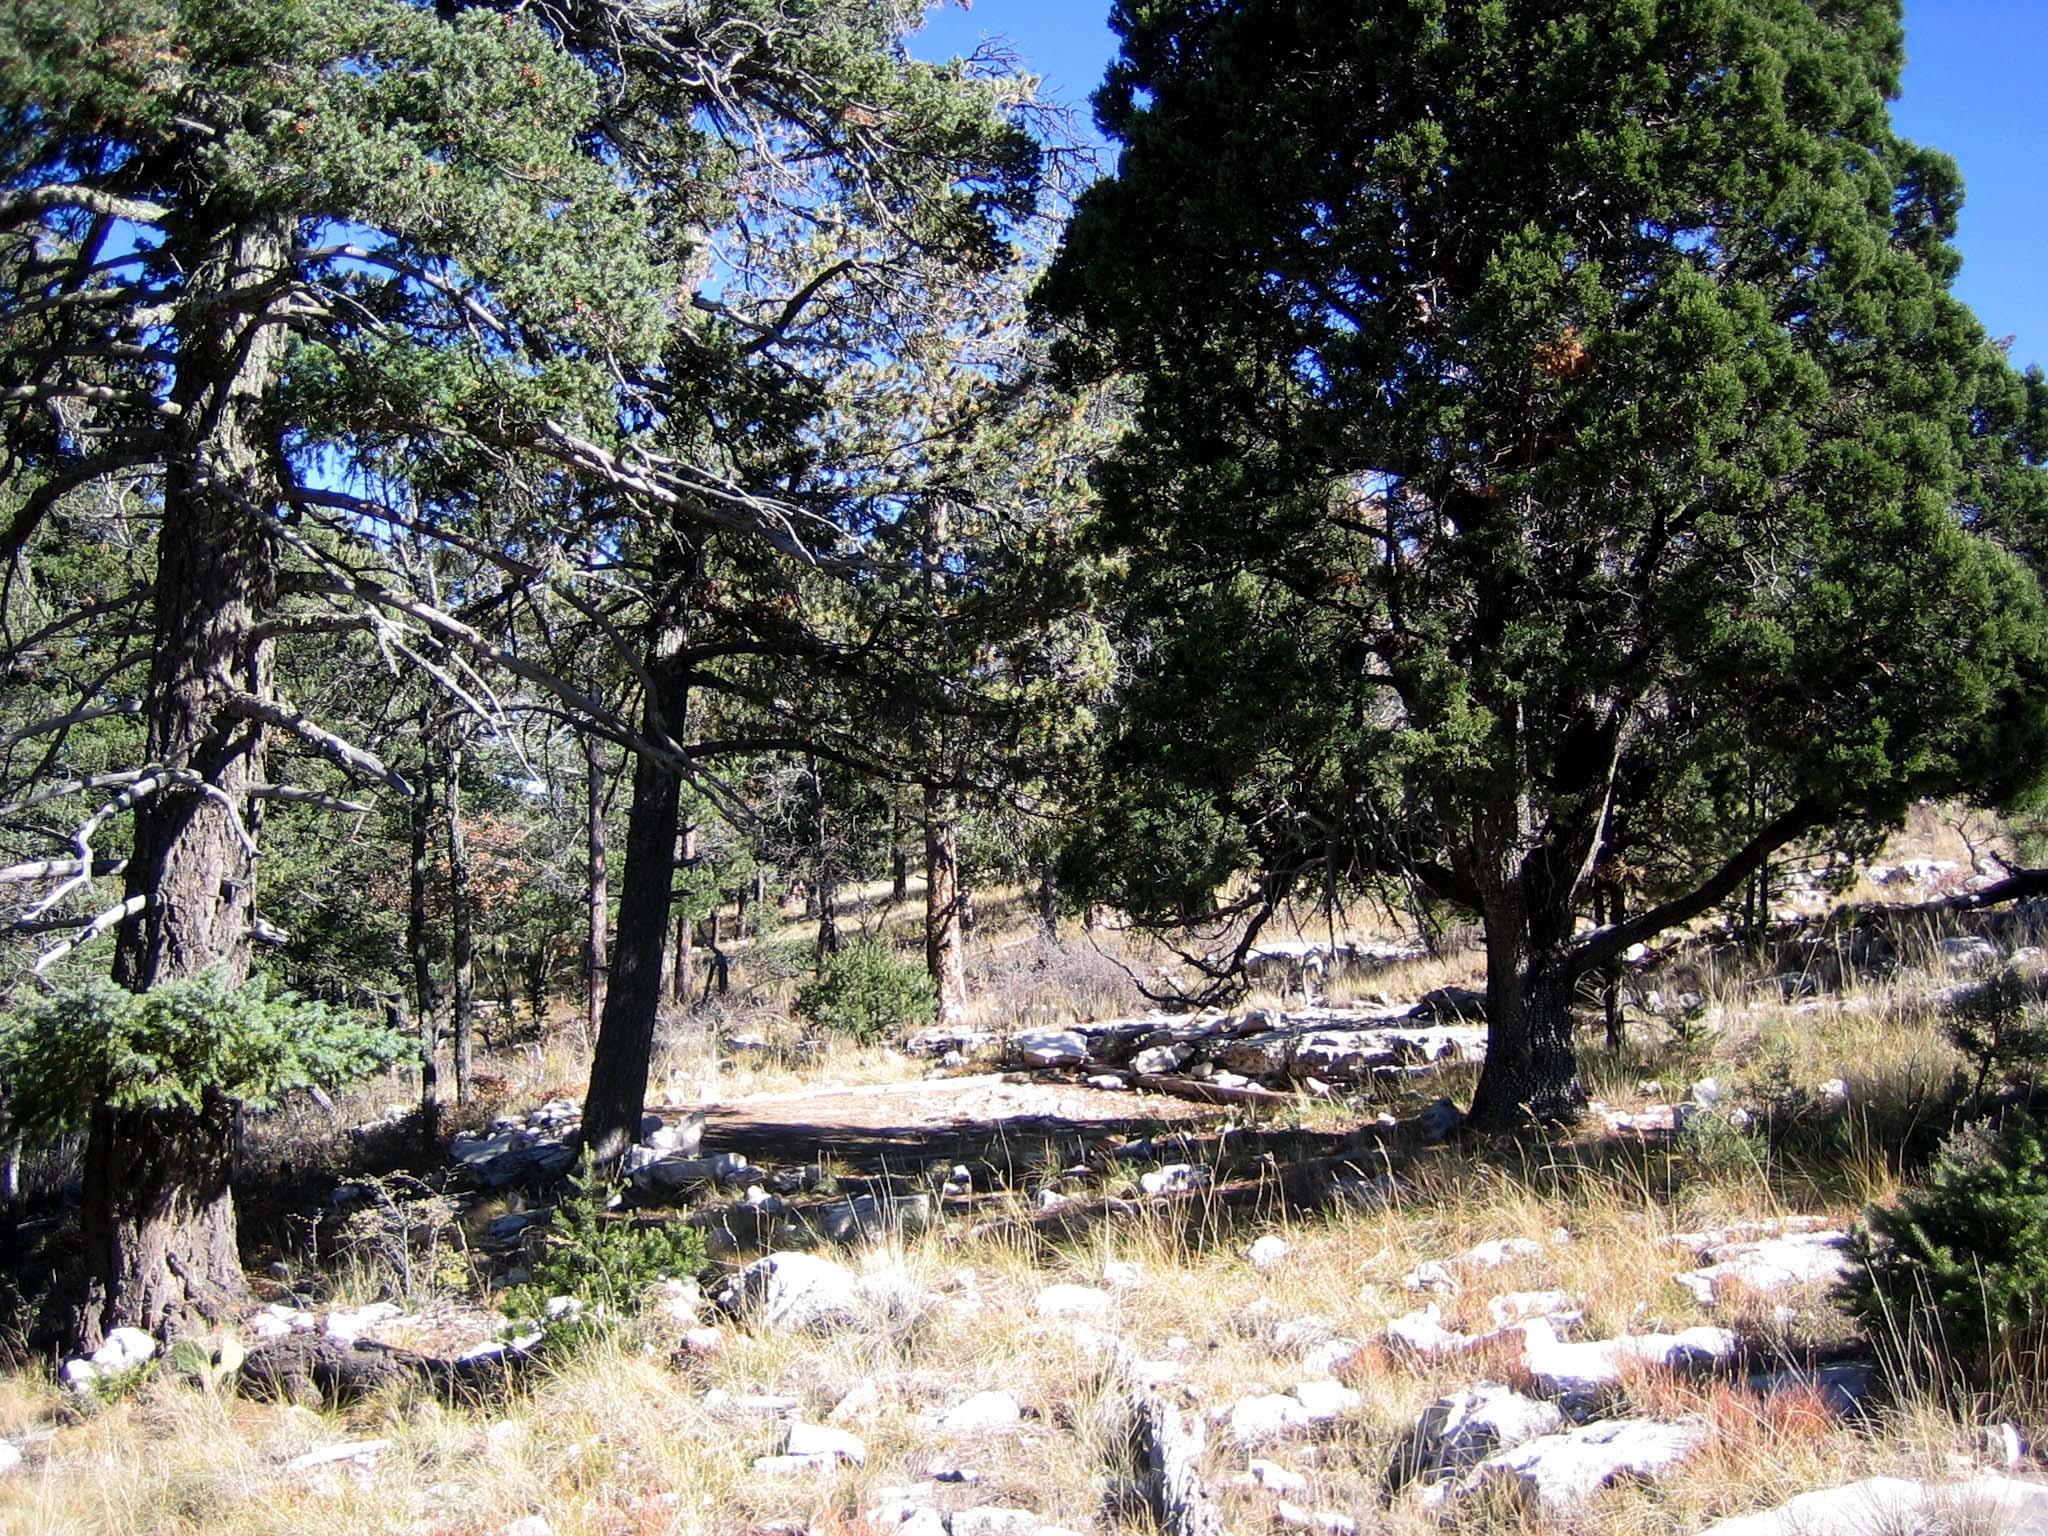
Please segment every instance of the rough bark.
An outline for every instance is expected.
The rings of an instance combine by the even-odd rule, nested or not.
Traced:
[[[925,952],[927,967],[937,993],[939,1023],[947,1025],[958,1024],[964,1016],[967,1000],[964,923],[965,895],[959,878],[957,800],[949,791],[927,786],[924,793],[924,832],[926,877]]]
[[[588,1035],[593,1042],[598,1037],[604,1010],[608,975],[607,930],[609,911],[606,828],[603,808],[604,792],[604,769],[601,745],[595,736],[584,737],[586,768],[587,932],[585,963]]]
[[[635,759],[615,938],[607,992],[594,1051],[583,1121],[585,1147],[600,1167],[614,1166],[637,1138],[644,1108],[650,1052],[662,994],[662,961],[668,941],[681,783],[673,769],[643,754]],[[653,687],[643,705],[643,732],[659,741],[669,721],[681,722],[688,694],[683,669],[672,652],[652,657],[647,671]]]
[[[473,1096],[474,1005],[474,931],[472,894],[466,840],[462,824],[460,779],[464,749],[458,738],[448,749],[445,815],[452,927],[452,1025],[457,1104],[467,1105]]]
[[[126,893],[149,903],[121,926],[114,968],[116,980],[136,991],[215,967],[230,985],[247,978],[254,917],[255,862],[242,830],[254,837],[257,809],[248,791],[263,780],[263,725],[228,712],[226,700],[269,691],[269,647],[251,631],[275,593],[275,556],[268,530],[247,511],[276,501],[258,414],[282,360],[286,334],[244,296],[274,281],[287,263],[291,230],[279,220],[252,221],[181,250],[189,276],[173,322],[180,357],[172,395],[185,436],[163,479],[150,676],[144,704],[148,761],[197,773],[244,818],[239,830],[222,802],[180,785],[143,802],[135,817]],[[86,1281],[72,1332],[89,1346],[115,1326],[136,1326],[163,1333],[222,1318],[245,1295],[228,1184],[234,1153],[235,1106],[209,1094],[195,1112],[94,1110],[87,1137],[80,1215]]]
[[[1578,978],[1567,945],[1572,909],[1531,913],[1525,893],[1513,889],[1495,895],[1486,906],[1488,1048],[1468,1119],[1475,1129],[1510,1132],[1533,1124],[1569,1124],[1583,1115],[1588,1099],[1578,1068],[1571,1005]]]
[[[429,843],[433,813],[433,776],[423,763],[417,793],[409,805],[410,841],[407,948],[413,983],[413,999],[422,1059],[421,1079],[423,1132],[430,1143],[437,1139],[439,1114],[438,1019],[439,999],[428,946],[427,890],[429,875]]]

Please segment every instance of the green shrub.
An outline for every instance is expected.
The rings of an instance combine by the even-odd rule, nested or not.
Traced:
[[[1894,1207],[1873,1207],[1867,1215],[1870,1232],[1887,1243],[1865,1241],[1863,1271],[1850,1281],[1848,1300],[1872,1337],[1912,1369],[1930,1365],[1982,1383],[2002,1360],[2035,1352],[2048,1332],[2048,1134],[2033,1120],[2016,1116],[1997,1132],[1979,1124],[1945,1142],[1922,1187],[1907,1192]]]
[[[864,941],[852,943],[826,959],[818,977],[798,991],[796,1011],[820,1027],[868,1043],[880,1041],[899,1029],[930,1023],[936,1013],[936,992],[931,979],[921,966],[898,957],[883,943]]]
[[[629,1218],[608,1216],[616,1190],[586,1172],[568,1181],[547,1230],[545,1251],[529,1266],[529,1280],[505,1293],[502,1309],[510,1318],[578,1327],[627,1319],[637,1314],[649,1290],[662,1279],[692,1280],[709,1260],[705,1239],[699,1229],[679,1223],[638,1224]],[[548,1302],[564,1296],[581,1305],[554,1319],[548,1316]]]
[[[1995,1076],[2033,1080],[2048,1066],[2048,1018],[2035,983],[2010,964],[1959,995],[1946,1009],[1945,1030],[1952,1044],[1972,1061],[1976,1069],[1971,1098],[1979,1100]]]
[[[272,997],[262,978],[232,989],[212,969],[137,994],[100,976],[33,998],[0,1018],[0,1086],[12,1125],[33,1137],[59,1135],[83,1128],[96,1104],[122,1110],[196,1111],[209,1091],[260,1109],[294,1088],[332,1088],[413,1052],[406,1037],[339,1010],[286,993]]]

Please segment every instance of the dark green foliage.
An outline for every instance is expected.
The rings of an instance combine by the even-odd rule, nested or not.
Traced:
[[[529,1266],[530,1281],[508,1291],[503,1301],[504,1312],[515,1319],[547,1320],[547,1303],[562,1296],[582,1303],[582,1315],[552,1320],[573,1322],[629,1319],[638,1312],[649,1289],[664,1279],[692,1281],[708,1260],[705,1239],[697,1229],[677,1221],[642,1224],[628,1215],[608,1215],[616,1191],[586,1171],[580,1179],[570,1181],[556,1206],[543,1254]]]
[[[1911,1367],[1931,1359],[1961,1368],[1967,1379],[1981,1380],[1999,1361],[2041,1346],[2048,1327],[2048,1135],[2038,1121],[2016,1116],[1999,1131],[1974,1125],[1948,1140],[1920,1188],[1907,1192],[1895,1207],[1873,1207],[1868,1216],[1870,1232],[1891,1244],[1867,1250],[1868,1268],[1849,1287],[1850,1303],[1872,1337]]]
[[[936,995],[932,979],[920,965],[899,957],[885,944],[866,940],[847,944],[825,960],[816,979],[799,989],[795,1010],[824,1029],[866,1043],[878,1042],[905,1028],[928,1023],[936,1012]]]
[[[2048,1008],[2044,1008],[2038,985],[2015,968],[2008,965],[1950,1002],[1943,1026],[1950,1041],[1976,1064],[1976,1074],[1972,1090],[1973,1097],[1981,1095],[1993,1078],[2036,1077],[2048,1063]]]
[[[286,994],[272,997],[261,978],[235,989],[225,986],[216,972],[209,971],[136,994],[102,978],[84,980],[33,1000],[0,1019],[0,1081],[11,1123],[35,1137],[80,1130],[96,1104],[120,1110],[198,1110],[209,1092],[262,1108],[293,1088],[332,1088],[410,1054],[410,1042],[387,1029],[366,1024],[350,1013]]]
[[[1960,179],[1950,160],[1897,138],[1886,115],[1903,59],[1897,0],[1433,0],[1131,1],[1112,13],[1124,47],[1095,105],[1121,152],[1117,174],[1089,189],[1038,297],[1073,375],[1133,380],[1136,422],[1098,474],[1106,555],[1129,563],[1115,618],[1131,681],[1108,718],[1103,809],[1091,893],[1172,920],[1223,875],[1260,874],[1275,898],[1304,881],[1395,876],[1485,918],[1494,1040],[1480,1092],[1486,1122],[1572,1116],[1583,1104],[1561,1007],[1574,979],[1640,938],[1711,909],[1790,840],[1890,823],[1917,796],[2024,797],[2048,760],[2048,618],[2027,554],[2048,522],[2048,480],[2038,471],[2042,386],[2019,377],[1950,290]],[[1601,864],[1632,868],[1628,933],[1580,934]]]

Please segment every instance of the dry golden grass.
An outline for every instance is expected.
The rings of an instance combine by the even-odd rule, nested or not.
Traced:
[[[161,1374],[129,1399],[81,1411],[36,1370],[0,1376],[0,1434],[25,1449],[25,1465],[0,1484],[0,1529],[23,1536],[390,1531],[427,1536],[492,1536],[523,1516],[543,1514],[556,1536],[740,1535],[776,1521],[855,1536],[886,1490],[925,1485],[934,1462],[972,1468],[979,1481],[927,1490],[942,1509],[989,1503],[1032,1509],[1049,1525],[1102,1532],[1122,1434],[1104,1381],[1109,1351],[1175,1368],[1178,1400],[1211,1421],[1207,1470],[1232,1532],[1268,1528],[1273,1496],[1232,1484],[1257,1455],[1309,1478],[1294,1502],[1397,1535],[1568,1530],[1575,1536],[1671,1536],[1806,1490],[1877,1473],[1946,1477],[1975,1451],[1984,1406],[1904,1390],[1872,1421],[1843,1420],[1817,1395],[1634,1372],[1617,1395],[1630,1411],[1705,1422],[1709,1442],[1683,1474],[1657,1486],[1611,1489],[1564,1522],[1489,1497],[1439,1517],[1385,1493],[1386,1472],[1424,1407],[1487,1376],[1514,1382],[1517,1362],[1503,1351],[1418,1364],[1376,1343],[1390,1319],[1436,1300],[1450,1327],[1485,1331],[1490,1298],[1515,1289],[1567,1291],[1594,1338],[1715,1321],[1741,1331],[1768,1365],[1844,1341],[1850,1328],[1824,1294],[1799,1295],[1794,1323],[1777,1314],[1787,1297],[1727,1294],[1710,1317],[1670,1277],[1690,1262],[1672,1234],[1798,1213],[1844,1222],[1898,1187],[1902,1148],[1938,1117],[1960,1061],[1938,1038],[1930,998],[1942,978],[1908,970],[1798,1002],[1734,962],[1712,957],[1694,971],[1710,1030],[1681,1042],[1663,1021],[1636,1017],[1622,1052],[1586,1051],[1594,1093],[1618,1109],[1682,1096],[1695,1076],[1716,1075],[1743,1092],[1845,1079],[1851,1104],[1841,1139],[1816,1152],[1770,1147],[1755,1163],[1710,1160],[1684,1144],[1617,1145],[1590,1133],[1517,1148],[1452,1145],[1388,1157],[1399,1195],[1382,1209],[1249,1216],[1208,1203],[1101,1223],[1059,1240],[935,1231],[848,1253],[847,1262],[898,1278],[899,1302],[877,1301],[862,1326],[811,1337],[727,1329],[720,1353],[685,1357],[651,1325],[609,1336],[494,1403],[455,1405],[400,1392],[335,1413],[213,1397]],[[654,1068],[655,1097],[680,1104],[809,1086],[910,1080],[929,1066],[897,1051],[806,1039],[778,1008],[778,982],[726,1022],[767,1038],[766,1051],[729,1052],[716,1029],[675,1028]],[[1254,1449],[1231,1441],[1225,1415],[1244,1394],[1288,1389],[1314,1373],[1304,1355],[1336,1339],[1359,1345],[1337,1369],[1361,1405],[1319,1432]],[[996,1030],[1101,1015],[1120,994],[1095,960],[1143,969],[1162,960],[1133,934],[1069,930],[1062,941],[1092,956],[1069,992],[978,1003],[978,1020]],[[764,1478],[752,1460],[779,1449],[773,1420],[733,1401],[762,1394],[791,1398],[804,1420],[840,1422],[867,1442],[867,1464],[816,1477]],[[494,1102],[521,1108],[580,1091],[583,1045],[567,1009],[543,1041],[491,1054]],[[1326,1002],[1367,1006],[1481,978],[1478,955],[1462,950],[1324,984]],[[307,1109],[257,1127],[259,1151],[325,1139],[344,1156],[339,1128],[408,1102],[414,1085],[400,1075],[365,1085],[331,1115]],[[1498,1238],[1533,1238],[1540,1250],[1435,1297],[1403,1285],[1410,1269]],[[930,1419],[977,1390],[1013,1392],[1027,1416],[1013,1432],[946,1437]],[[1112,1311],[1084,1324],[1039,1315],[1036,1294],[1055,1281],[1101,1286],[1116,1276]],[[1315,1130],[1351,1129],[1383,1107],[1371,1099],[1302,1104],[1279,1119]],[[1025,892],[983,903],[986,963],[1029,922]],[[364,1438],[391,1442],[369,1461],[293,1470],[294,1457]],[[1291,1245],[1278,1264],[1253,1268],[1244,1249],[1266,1231]],[[892,940],[914,931],[916,901],[870,916]],[[390,1285],[368,1267],[341,1294],[362,1301]],[[510,1197],[470,1212],[472,1229],[518,1201]],[[1294,1006],[1301,999],[1272,989],[1247,1005]],[[1462,1094],[1470,1073],[1418,1089]]]

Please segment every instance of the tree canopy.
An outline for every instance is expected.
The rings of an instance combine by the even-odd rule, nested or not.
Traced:
[[[1039,303],[1079,329],[1069,368],[1136,379],[1136,427],[1100,471],[1106,536],[1128,562],[1127,634],[1145,660],[1121,708],[1093,842],[1114,891],[1159,915],[1198,909],[1247,869],[1274,891],[1320,866],[1402,874],[1485,921],[1492,1042],[1474,1113],[1482,1124],[1571,1117],[1582,1103],[1567,1007],[1576,978],[1637,940],[1703,911],[1788,840],[1829,824],[1894,818],[1919,794],[2019,795],[2038,783],[2043,739],[2043,605],[2032,570],[2048,489],[2038,469],[2044,387],[2015,374],[1950,288],[1960,179],[1948,158],[1898,139],[1886,118],[1903,59],[1895,0],[1639,0],[1598,7],[1555,0],[1129,2],[1112,15],[1123,49],[1095,103],[1120,169],[1084,197]],[[1578,930],[1603,859],[1621,860],[1627,826],[1687,839],[1679,877],[1627,921]],[[1680,802],[1722,812],[1678,827]]]

